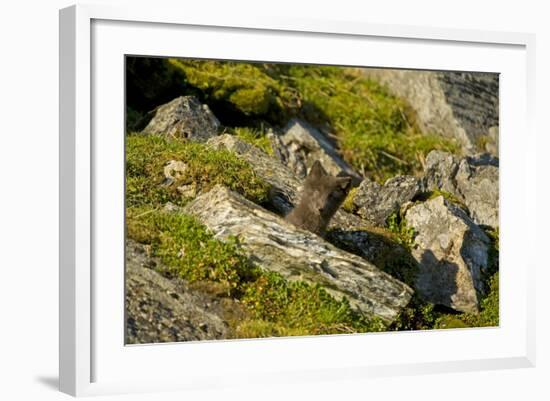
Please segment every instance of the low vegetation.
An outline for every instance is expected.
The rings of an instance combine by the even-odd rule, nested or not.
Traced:
[[[144,205],[158,206],[170,202],[181,205],[185,200],[177,190],[181,185],[192,184],[196,186],[198,191],[206,191],[217,184],[221,184],[243,195],[256,203],[261,203],[267,199],[269,185],[257,176],[248,163],[237,157],[231,151],[210,149],[204,144],[187,142],[175,139],[168,139],[158,136],[148,136],[136,134],[128,134],[126,140],[126,201],[128,206],[134,207]],[[185,163],[186,167],[185,171],[175,178],[175,182],[170,185],[165,185],[164,167],[171,160],[181,161]]]
[[[358,69],[321,66],[314,68],[307,66],[292,65],[287,67],[288,76],[285,81],[300,92],[303,108],[302,113],[305,118],[314,124],[328,129],[338,137],[341,153],[358,171],[381,182],[398,174],[410,174],[421,171],[423,157],[433,149],[457,151],[457,146],[451,140],[419,131],[414,113],[404,101],[391,95],[381,85],[364,77]]]
[[[349,213],[354,213],[358,210],[354,202],[354,199],[359,187],[353,187],[349,192],[341,206],[343,209]]]
[[[435,322],[434,328],[444,329],[445,328],[481,327],[493,327],[499,325],[499,275],[497,271],[489,280],[489,293],[480,302],[481,310],[479,314],[471,314],[467,313],[452,315],[454,314],[441,314]]]
[[[220,183],[260,205],[266,201],[270,186],[256,175],[250,165],[227,150],[215,150],[201,144],[136,133],[150,110],[183,94],[195,96],[208,105],[224,126],[225,131],[242,139],[269,154],[273,152],[267,133],[271,129],[282,129],[292,117],[302,118],[335,138],[341,154],[357,171],[382,183],[398,174],[415,174],[421,171],[425,157],[433,148],[458,153],[459,146],[452,140],[420,131],[414,111],[401,99],[391,95],[383,86],[366,78],[358,69],[337,67],[163,59],[128,58],[127,65],[126,174],[127,237],[148,245],[153,256],[160,258],[164,266],[163,275],[181,277],[219,296],[237,301],[246,312],[237,319],[228,319],[234,338],[367,332],[387,330],[414,330],[498,325],[498,229],[485,231],[493,241],[487,278],[487,293],[482,297],[480,314],[452,313],[415,297],[389,328],[380,321],[360,315],[351,308],[347,300],[335,300],[321,286],[286,280],[279,274],[266,271],[250,262],[241,249],[237,238],[219,242],[198,220],[180,213],[170,213],[162,210],[167,201],[182,207],[188,200],[177,188],[192,184],[198,193],[207,190]],[[385,228],[373,228],[373,233],[388,243],[388,251],[373,261],[376,266],[411,286],[415,280],[417,267],[410,251],[414,245],[414,231],[397,212],[389,217]],[[167,183],[163,168],[172,160],[183,162],[187,167]],[[440,195],[464,209],[464,204],[450,193],[436,190],[424,195],[423,201]],[[344,210],[354,213],[354,188],[343,203]]]
[[[260,127],[259,129],[247,127],[237,127],[231,130],[231,132],[238,137],[248,143],[259,148],[269,155],[273,155],[273,149],[271,143],[269,139],[266,135],[266,131]]]
[[[464,203],[462,200],[455,195],[449,192],[436,188],[432,190],[424,193],[414,198],[414,200],[418,202],[422,202],[436,198],[442,196],[446,200],[451,203],[459,207],[468,213],[469,213],[468,207]]]
[[[394,240],[398,243],[402,245],[409,250],[414,246],[414,241],[415,233],[414,228],[407,225],[406,221],[399,212],[394,212],[388,217],[387,222],[387,229],[393,234]]]
[[[174,90],[196,96],[210,107],[226,127],[246,127],[257,130],[254,138],[264,135],[265,130],[258,130],[261,125],[267,124],[281,128],[293,117],[300,117],[336,137],[343,157],[360,172],[381,182],[398,174],[413,174],[421,170],[424,157],[433,149],[457,152],[459,147],[452,140],[420,131],[413,111],[404,101],[392,95],[381,85],[364,77],[359,69],[327,66],[309,66],[280,64],[203,61],[180,59],[166,59],[163,66],[155,64],[158,71],[164,71],[166,76],[161,82],[160,88],[142,89],[151,97],[158,92],[158,97],[164,100],[164,96]],[[143,88],[143,82],[137,79],[129,80],[129,87]],[[140,63],[134,61],[133,68],[149,70],[154,67],[149,64],[140,67]],[[142,113],[150,110],[133,105],[133,111]]]
[[[218,240],[202,225],[192,217],[179,213],[170,213],[144,207],[138,208],[129,207],[127,211],[127,223],[128,237],[141,243],[149,245],[153,256],[159,257],[166,267],[161,273],[170,276],[182,277],[192,283],[201,282],[203,290],[208,288],[219,296],[230,297],[239,301],[244,305],[247,312],[246,318],[230,322],[236,337],[257,337],[291,335],[335,334],[343,333],[380,331],[386,329],[381,321],[360,315],[351,308],[347,300],[336,300],[321,287],[300,282],[286,281],[280,274],[265,271],[250,262],[241,250],[237,237],[223,242]]]

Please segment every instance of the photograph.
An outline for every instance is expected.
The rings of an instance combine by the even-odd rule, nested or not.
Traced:
[[[223,60],[125,55],[125,133],[125,341],[126,345],[182,342],[452,329],[499,327],[499,73],[380,68],[376,66],[318,65],[249,60]]]

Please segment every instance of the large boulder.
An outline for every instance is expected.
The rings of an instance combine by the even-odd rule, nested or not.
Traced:
[[[407,100],[416,113],[418,123],[423,132],[429,132],[456,139],[465,153],[472,154],[478,151],[488,151],[498,156],[499,94],[499,75],[495,73],[436,71],[425,71],[365,68],[365,73],[368,77],[382,83],[394,94]]]
[[[347,298],[352,306],[363,313],[379,317],[386,322],[391,322],[408,303],[413,292],[408,286],[380,270],[362,258],[339,249],[311,232],[299,229],[278,216],[247,200],[238,194],[223,187],[217,186],[209,192],[202,194],[184,208],[184,212],[195,216],[221,239],[231,236],[237,236],[242,247],[252,261],[262,268],[276,272],[290,280],[300,280],[321,285],[337,299]]]
[[[363,178],[354,171],[352,167],[341,158],[330,140],[317,129],[302,120],[296,119],[292,119],[287,125],[284,130],[284,134],[277,138],[272,135],[272,143],[276,149],[276,153],[287,166],[291,168],[298,177],[303,178],[307,175],[307,171],[311,168],[315,161],[319,161],[327,173],[333,176],[344,175],[352,177],[357,185]]]
[[[419,264],[415,285],[415,289],[421,297],[430,302],[450,307],[458,311],[476,313],[479,309],[478,296],[484,293],[482,274],[489,266],[489,253],[490,241],[486,234],[468,217],[464,211],[447,200],[442,195],[422,203],[414,205],[405,212],[406,223],[415,230],[415,246],[412,251],[413,256]]]
[[[189,96],[181,96],[155,109],[152,113],[152,118],[142,132],[145,134],[181,138],[199,142],[204,142],[210,138],[217,135],[220,127],[220,123],[206,104],[201,104],[195,97]]]
[[[380,226],[384,226],[388,217],[394,212],[399,211],[402,205],[421,193],[422,188],[418,178],[411,176],[398,176],[390,179],[383,185],[369,179],[363,180],[357,189],[352,199],[353,207],[357,214],[372,224]]]
[[[468,209],[471,217],[478,224],[493,227],[499,227],[499,160],[487,154],[467,157],[460,159],[449,153],[438,151],[432,151],[427,155],[423,186],[426,191],[438,189],[451,193],[461,200]]]
[[[179,279],[167,279],[152,268],[159,268],[158,261],[154,260],[147,255],[144,246],[129,240],[126,247],[126,309],[127,313],[126,324],[126,342],[132,344],[222,339],[227,338],[228,326],[211,305],[217,302],[207,295],[191,289],[187,283]]]

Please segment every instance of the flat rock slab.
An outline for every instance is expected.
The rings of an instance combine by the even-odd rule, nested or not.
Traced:
[[[478,295],[484,293],[482,278],[482,273],[488,266],[488,256],[490,241],[486,234],[469,218],[463,210],[446,200],[441,195],[435,198],[413,206],[406,211],[405,216],[407,224],[415,229],[415,247],[412,251],[413,256],[419,264],[419,271],[415,284],[415,289],[421,297],[430,302],[447,306],[461,312],[477,312],[479,308]]]
[[[413,291],[408,286],[380,270],[362,258],[339,249],[311,232],[298,229],[280,217],[260,207],[234,192],[218,185],[209,192],[201,195],[184,208],[184,212],[195,216],[221,239],[237,235],[244,250],[252,261],[262,268],[276,272],[290,280],[299,280],[320,284],[337,299],[347,298],[352,306],[363,313],[376,316],[387,322],[391,322],[410,301]]]
[[[152,112],[153,116],[149,123],[142,132],[143,134],[182,138],[198,142],[204,142],[210,138],[217,135],[220,127],[220,123],[206,104],[201,104],[195,97],[189,96],[181,96],[165,104],[160,106]]]

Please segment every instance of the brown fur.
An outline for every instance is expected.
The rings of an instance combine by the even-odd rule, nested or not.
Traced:
[[[298,227],[315,233],[319,235],[323,235],[330,220],[336,212],[346,197],[351,187],[351,177],[335,177],[328,175],[318,160],[313,165],[305,181],[300,201],[296,207],[286,216],[286,220]]]

